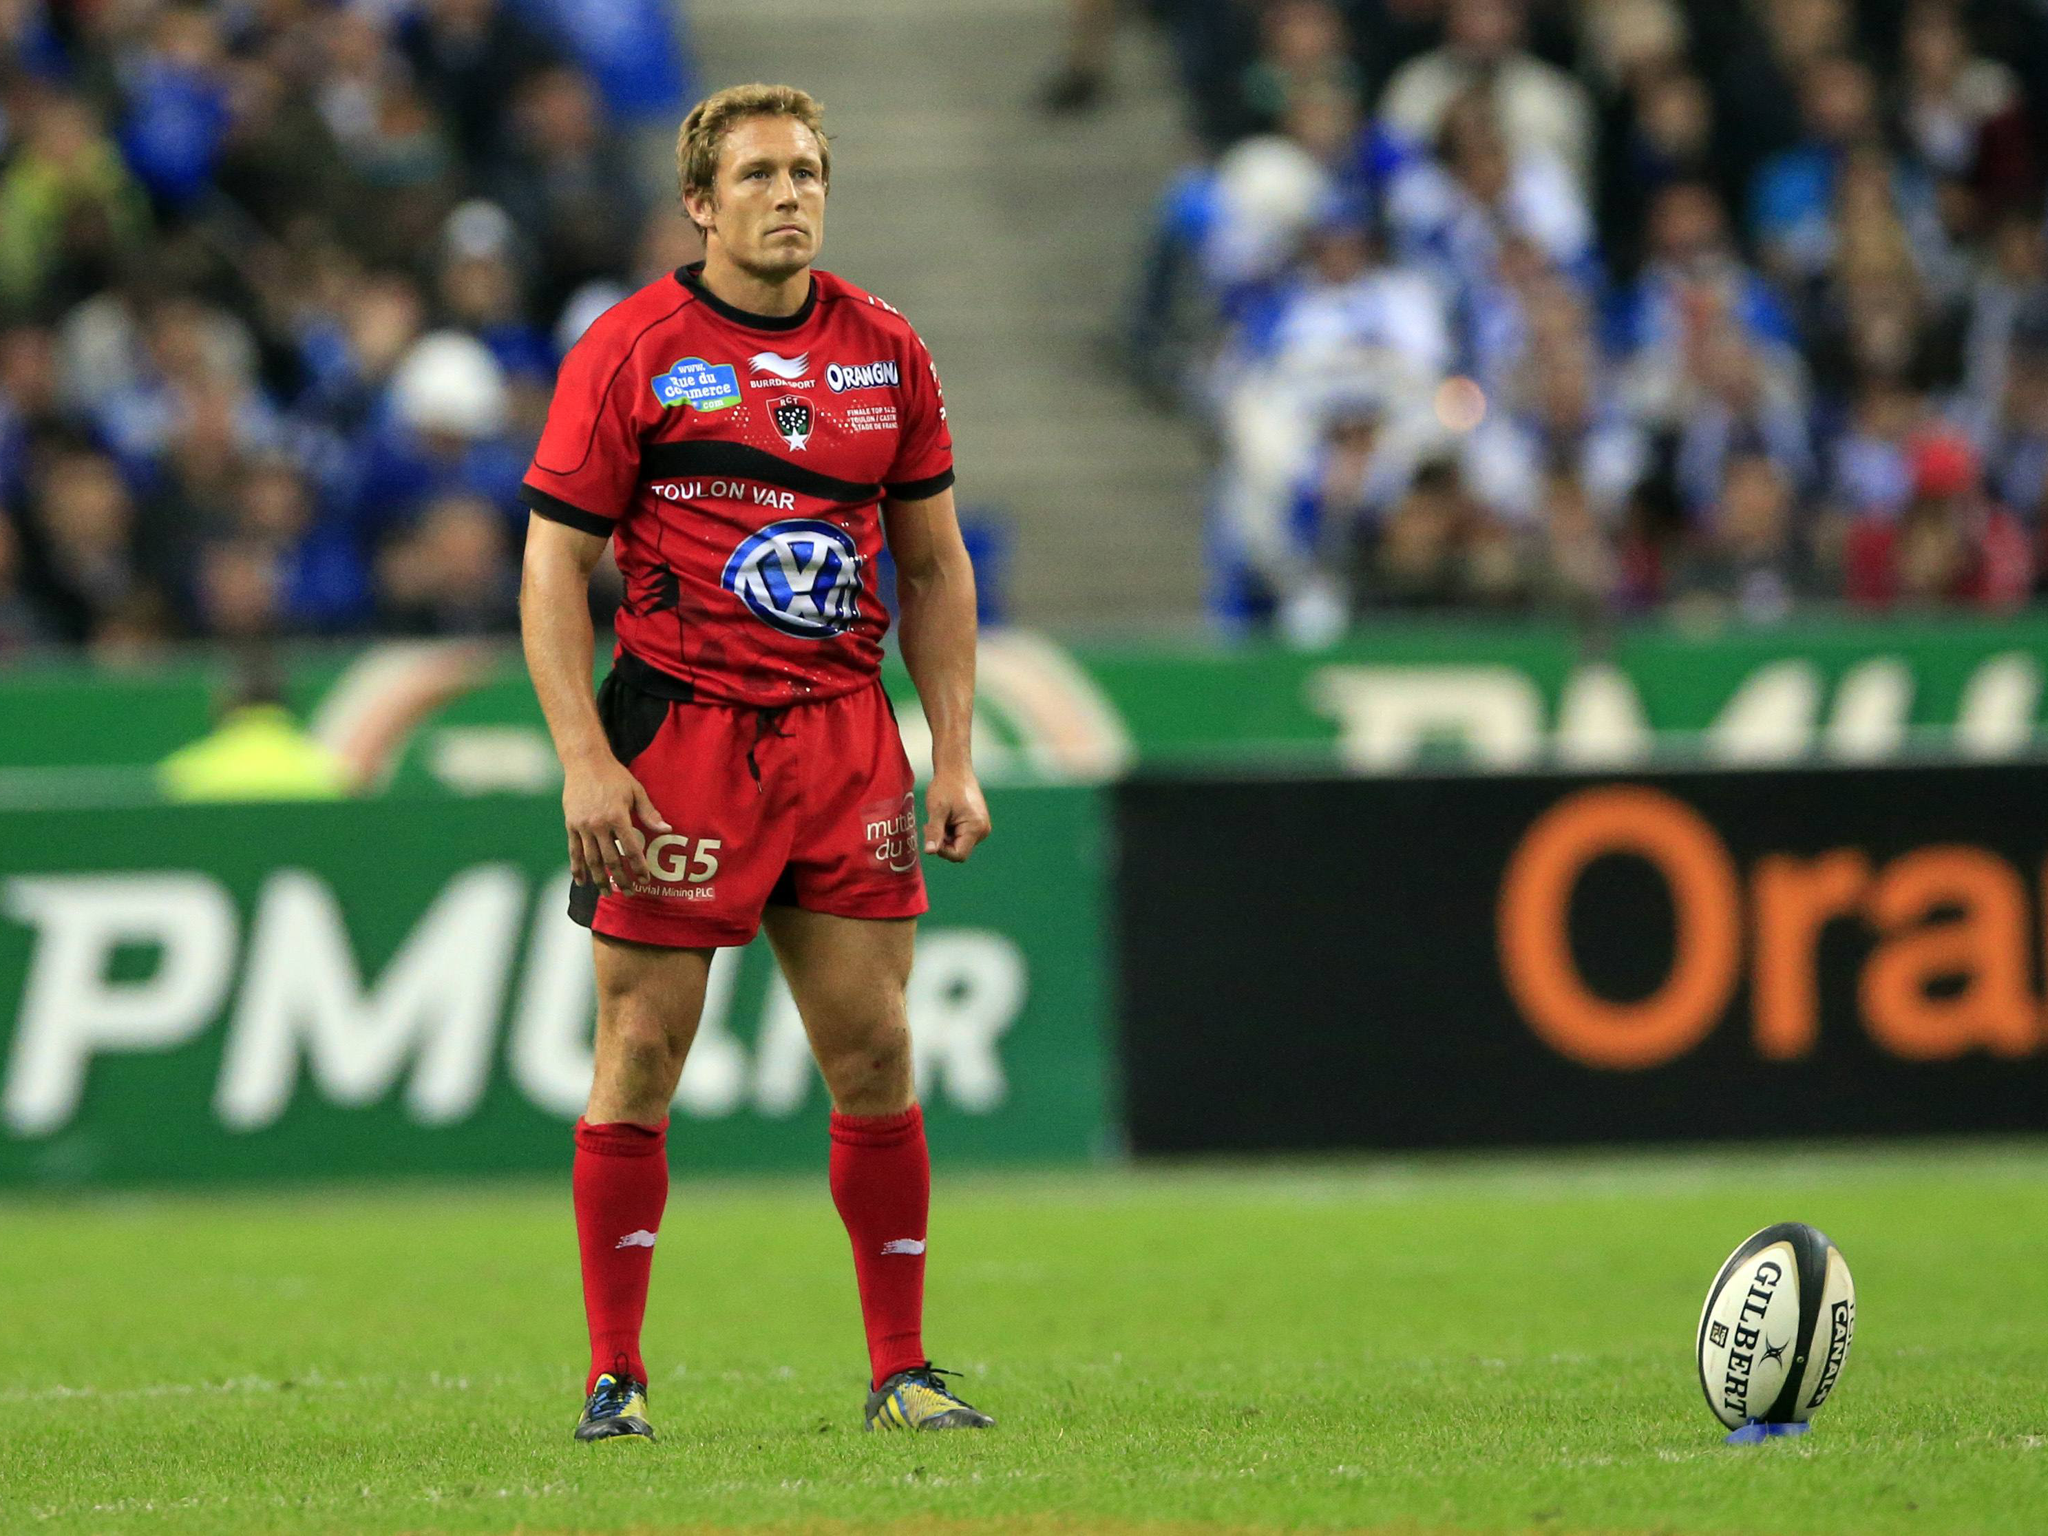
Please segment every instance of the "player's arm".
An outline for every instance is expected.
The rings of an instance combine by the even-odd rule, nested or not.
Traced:
[[[926,794],[925,851],[963,862],[992,829],[989,814],[971,762],[971,728],[975,673],[976,599],[972,567],[959,530],[952,491],[948,489],[916,501],[888,500],[882,505],[885,535],[896,566],[902,652],[932,733],[934,774]]]
[[[563,803],[572,875],[580,883],[607,883],[616,891],[648,876],[644,843],[633,817],[664,833],[668,828],[637,779],[613,756],[595,705],[592,688],[594,634],[589,612],[588,583],[607,542],[602,537],[534,514],[529,520],[522,575],[520,611],[524,651],[534,686],[564,770]]]

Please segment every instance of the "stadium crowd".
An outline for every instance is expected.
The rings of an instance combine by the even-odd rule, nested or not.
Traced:
[[[1804,602],[2006,610],[2048,589],[2048,262],[2041,200],[2048,89],[2048,7],[2037,0],[1278,0],[1236,5],[1158,1],[1210,156],[1167,189],[1143,273],[1131,353],[1144,378],[1204,415],[1220,448],[1210,538],[1218,612],[1315,641],[1364,608],[1563,612],[1594,618],[1668,604],[1763,623]],[[1104,91],[1101,0],[1078,0],[1076,38],[1094,40],[1045,89],[1048,111],[1087,111]]]
[[[1130,336],[1140,375],[1203,415],[1219,446],[1210,536],[1216,612],[1315,641],[1363,610],[1551,611],[1592,619],[1672,605],[1766,622],[1807,601],[2009,609],[2048,589],[2048,0],[1147,0],[1167,28],[1206,156],[1163,195]],[[0,0],[0,650],[72,642],[118,657],[183,637],[499,631],[513,624],[522,473],[561,353],[608,302],[697,253],[670,207],[664,148],[691,89],[672,0]],[[1049,110],[1084,111],[1100,100],[1113,0],[1075,0],[1077,52],[1042,97]]]
[[[691,84],[673,0],[52,0],[0,0],[0,652],[70,641],[117,660],[190,635],[241,640],[364,631],[462,635],[514,626],[519,483],[546,408],[557,359],[591,319],[628,290],[694,256],[662,163]]]

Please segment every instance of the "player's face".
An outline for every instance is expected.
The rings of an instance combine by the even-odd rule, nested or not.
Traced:
[[[791,117],[763,117],[747,119],[729,131],[723,142],[712,205],[690,210],[738,267],[763,277],[784,277],[807,266],[815,259],[822,236],[827,189],[817,140],[808,127]]]

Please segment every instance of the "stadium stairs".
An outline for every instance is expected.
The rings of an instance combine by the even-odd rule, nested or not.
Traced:
[[[1123,35],[1115,95],[1094,117],[1044,119],[1029,98],[1059,49],[1063,0],[692,0],[689,20],[707,89],[758,78],[800,84],[824,102],[836,160],[824,264],[904,310],[929,343],[944,379],[960,464],[962,508],[998,509],[1010,531],[1001,579],[1009,617],[1033,624],[1098,628],[1196,614],[1200,597],[1201,449],[1190,426],[1149,409],[1106,359],[1159,190],[1187,150],[1179,104],[1159,40],[1134,26]]]

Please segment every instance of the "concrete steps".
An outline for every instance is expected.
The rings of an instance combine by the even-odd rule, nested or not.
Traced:
[[[1062,0],[691,0],[691,24],[707,89],[759,78],[797,83],[824,101],[836,161],[823,264],[903,309],[928,341],[945,381],[964,504],[1003,507],[1016,530],[1008,596],[1020,622],[1100,626],[1191,614],[1199,604],[1202,450],[1187,424],[1151,413],[1103,361],[1102,339],[1115,328],[1160,186],[1185,153],[1181,110],[1156,39],[1136,27],[1126,32],[1113,102],[1093,118],[1045,120],[1029,107],[1029,95],[1060,46]]]

